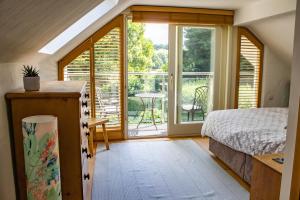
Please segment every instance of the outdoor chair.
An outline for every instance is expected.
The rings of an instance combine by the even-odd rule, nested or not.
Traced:
[[[194,95],[193,104],[183,104],[182,106],[182,110],[187,112],[188,116],[188,122],[190,119],[190,114],[192,118],[192,121],[194,121],[195,115],[196,112],[200,112],[202,114],[202,118],[203,120],[205,119],[205,115],[207,111],[208,93],[208,87],[206,86],[202,86],[197,88],[196,87]]]
[[[106,118],[110,115],[116,114],[119,118],[119,104],[118,100],[109,97],[105,97],[102,92],[100,87],[96,87],[96,94],[97,100],[99,104],[100,108],[100,117],[102,118]]]

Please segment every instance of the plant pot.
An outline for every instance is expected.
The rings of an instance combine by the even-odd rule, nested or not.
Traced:
[[[24,89],[27,91],[38,91],[40,88],[40,77],[23,77]]]

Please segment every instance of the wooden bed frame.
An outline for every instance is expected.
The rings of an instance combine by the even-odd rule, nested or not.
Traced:
[[[251,185],[252,165],[252,156],[235,150],[211,138],[209,138],[209,150],[213,153],[229,167],[240,177],[246,182]]]

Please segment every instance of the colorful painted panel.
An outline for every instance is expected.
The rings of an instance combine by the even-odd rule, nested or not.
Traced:
[[[59,161],[58,137],[57,126],[57,118],[53,116],[39,115],[41,116],[33,116],[22,119],[24,153],[26,176],[27,192],[27,196],[28,200],[58,200],[62,199],[61,194],[60,168]]]

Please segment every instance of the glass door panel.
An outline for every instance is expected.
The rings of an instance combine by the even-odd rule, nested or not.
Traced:
[[[170,67],[169,74],[172,77],[170,81],[169,98],[170,99],[169,106],[175,108],[169,111],[169,134],[181,135],[188,134],[199,134],[202,123],[207,115],[208,111],[212,109],[213,101],[213,82],[214,74],[215,52],[215,28],[208,27],[186,26],[177,26],[173,25],[170,29],[170,41],[175,41],[170,43]]]
[[[168,112],[168,39],[168,24],[139,23],[133,22],[129,19],[127,21],[127,102],[127,112],[128,116],[127,120],[128,134],[128,138],[143,137],[156,137],[166,135],[167,130]]]
[[[184,27],[178,27],[178,55],[176,96],[177,104],[176,123],[187,123],[200,122],[204,120],[208,112],[212,107],[212,96],[214,68],[213,64],[214,62],[214,28],[192,27],[182,26]]]

